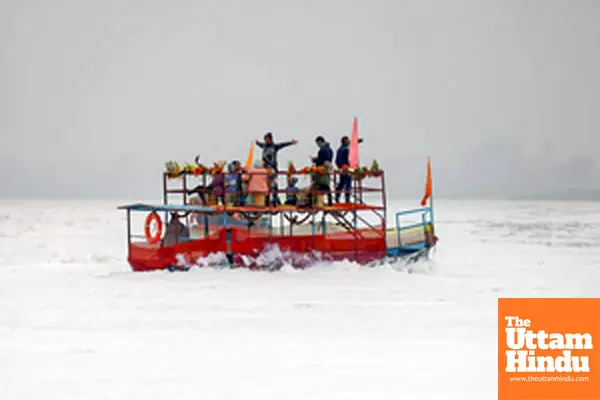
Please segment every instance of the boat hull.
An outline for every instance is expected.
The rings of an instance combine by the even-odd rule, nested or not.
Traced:
[[[222,229],[204,238],[192,240],[170,246],[152,245],[144,243],[131,243],[129,247],[129,262],[134,271],[146,271],[173,268],[185,268],[191,265],[206,265],[210,263],[207,258],[224,261],[236,266],[252,268],[269,268],[282,262],[300,268],[322,261],[347,260],[365,264],[386,258],[387,252],[384,232],[367,230],[350,233],[342,232],[320,235],[269,236],[268,234],[252,234],[242,229],[232,228]],[[219,254],[223,257],[210,257]]]

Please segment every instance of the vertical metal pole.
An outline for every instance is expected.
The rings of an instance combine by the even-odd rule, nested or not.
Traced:
[[[163,172],[163,204],[166,205],[168,204],[168,177],[166,172]],[[164,217],[167,222],[168,220],[168,213],[166,210],[164,213]]]
[[[270,238],[272,235],[272,226],[273,220],[272,213],[269,213],[269,221],[268,234]]]
[[[204,228],[204,237],[206,237],[209,235],[208,218],[207,214],[205,213],[203,214]]]
[[[225,230],[226,236],[226,256],[230,266],[233,266],[233,262],[232,241],[232,232],[230,227],[228,227],[227,220],[227,213],[224,212],[222,215],[223,215],[223,225]]]
[[[316,235],[316,214],[313,209],[312,214],[312,234],[313,236]]]
[[[434,240],[434,234],[435,230],[434,223],[434,206],[433,185],[433,174],[431,174],[431,185],[430,206],[429,208],[430,212],[431,233],[432,244]],[[430,157],[428,161],[430,164]]]
[[[356,205],[357,205],[358,197],[358,184],[357,180],[353,180],[354,203],[353,216],[353,223],[355,231],[357,230],[358,223]]]
[[[203,196],[206,202],[206,203],[202,205],[207,206],[208,206],[208,194],[205,190],[207,183],[206,173],[204,173],[202,179],[202,189],[200,189],[204,191],[204,196]]]
[[[187,205],[187,173],[184,173],[183,176],[183,204],[186,205]]]
[[[434,205],[433,186],[433,173],[431,173],[431,190],[430,202],[431,216],[431,222],[433,228],[434,222],[434,214],[433,209]],[[430,158],[429,161],[430,163]]]
[[[232,248],[232,232],[230,227],[226,228],[226,254],[230,267],[233,267],[234,263]]]
[[[401,241],[400,224],[399,215],[397,212],[396,217],[396,221],[397,239],[398,244],[397,242],[399,248],[403,246],[401,246]]]
[[[323,211],[323,214],[321,222],[322,226],[321,225],[322,234],[325,235],[326,233],[326,211]]]
[[[314,178],[311,173],[311,184],[310,188],[311,198],[311,202],[310,206],[314,211],[316,200],[315,195],[315,191],[316,191]]]
[[[359,181],[359,186],[360,202],[361,204],[364,203],[363,194],[363,189],[362,180]]]
[[[332,176],[333,174],[333,188],[334,188],[333,192],[335,196],[334,199],[341,198],[341,195],[338,193],[337,188],[337,183],[338,171],[333,171]],[[341,180],[341,175],[340,178]]]
[[[430,204],[429,209],[430,207],[430,214],[431,222],[432,226],[434,224],[434,220],[433,201],[433,191],[432,194],[430,197]]]
[[[163,173],[163,204],[167,205],[168,203],[168,196],[167,187],[168,183],[167,176],[167,172]]]
[[[381,179],[382,201],[384,210],[383,211],[383,226],[384,236],[386,235],[387,225],[387,197],[385,183],[385,179],[384,174],[382,171]]]
[[[353,219],[353,223],[354,233],[353,237],[354,247],[354,255],[355,261],[358,257],[358,245],[359,247],[358,238],[358,220],[357,209],[356,207],[359,201],[359,191],[358,193],[359,185],[359,179],[354,179],[353,182],[354,200]]]
[[[130,259],[131,255],[131,210],[129,209],[127,209],[127,233],[128,253],[128,259]]]

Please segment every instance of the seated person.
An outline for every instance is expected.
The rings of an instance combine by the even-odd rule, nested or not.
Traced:
[[[188,195],[192,194],[197,193],[202,201],[203,206],[207,204],[206,194],[211,193],[217,201],[218,204],[219,200],[224,205],[225,183],[225,177],[223,172],[214,175],[210,184],[206,186],[202,185],[198,185],[193,189],[188,191]],[[223,169],[225,165],[225,161],[219,161],[215,163],[216,167]]]
[[[162,241],[162,246],[169,246],[180,243],[182,239],[190,239],[190,234],[189,229],[179,220],[180,216],[174,211],[171,215],[171,219],[166,227],[166,231],[164,237]]]
[[[308,208],[312,207],[312,188],[310,187],[306,187],[308,188],[303,188],[299,190],[297,197],[297,201],[296,206],[299,208]]]
[[[215,163],[215,166],[221,169],[221,172],[215,174],[209,188],[212,189],[212,193],[218,204],[219,202],[225,206],[225,174],[222,172],[225,166],[226,162],[224,161],[219,161]]]
[[[228,165],[228,173],[225,179],[226,194],[226,198],[227,204],[238,206],[242,204],[241,200],[242,190],[242,186],[241,167],[239,161],[234,161]]]
[[[212,191],[208,187],[201,184],[202,185],[198,185],[192,189],[187,192],[188,195],[198,194],[200,201],[201,199],[200,204],[204,205],[208,205],[207,204],[206,194],[210,193]]]
[[[247,184],[248,183],[243,181],[242,177],[244,172],[245,172],[244,168],[239,161],[235,161],[236,168],[235,171],[239,178],[238,182],[239,186],[238,186],[240,193],[239,192],[239,197],[240,205],[244,207],[246,200]]]
[[[295,177],[290,177],[292,178],[288,178],[288,185],[286,189],[286,198],[285,205],[296,205],[298,201],[298,198],[299,188],[295,186],[299,180]]]

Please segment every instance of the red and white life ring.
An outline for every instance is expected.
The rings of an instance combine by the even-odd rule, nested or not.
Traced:
[[[152,244],[156,244],[161,240],[163,225],[162,221],[160,217],[156,212],[152,212],[146,217],[145,224],[145,235],[148,243]],[[151,230],[152,222],[156,222],[156,230],[153,236]]]

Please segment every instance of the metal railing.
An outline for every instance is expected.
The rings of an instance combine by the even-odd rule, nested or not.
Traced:
[[[423,228],[424,240],[413,244],[422,244],[426,245],[427,241],[427,227],[432,226],[433,228],[434,220],[433,211],[431,207],[424,207],[420,208],[401,211],[396,213],[395,217],[397,240],[398,247],[402,247],[402,232],[405,231],[416,228],[421,227]],[[400,217],[408,215],[418,214],[421,213],[421,222],[402,226],[401,224]]]
[[[314,182],[315,176],[310,174],[305,175],[297,173],[290,176],[304,176],[311,178],[310,193],[314,202],[315,196],[341,196],[349,192],[352,204],[364,204],[364,195],[369,194],[380,194],[378,202],[374,205],[385,212],[386,204],[386,197],[383,171],[380,176],[369,177],[365,178],[380,183],[370,186],[363,186],[363,180],[359,180],[352,176],[350,191],[341,190],[337,191],[337,184],[340,178],[344,173],[338,170],[333,170],[327,173],[330,177],[330,181],[329,190],[319,190],[315,187]],[[211,190],[208,189],[209,183],[214,177],[206,174],[196,176],[192,173],[184,173],[176,178],[169,178],[168,173],[163,172],[163,204],[169,204],[169,194],[182,195],[183,204],[188,204],[188,198],[194,188],[189,185],[188,177],[194,177],[202,181],[200,186],[206,187],[205,195],[211,194]],[[261,175],[272,176],[276,174],[277,190],[271,188],[271,181],[269,181],[269,191],[262,194],[269,200],[274,196],[284,195],[288,194],[287,186],[279,185],[279,177],[290,177],[287,171],[246,172],[223,172],[226,177],[233,174],[244,176]],[[242,191],[228,191],[224,182],[221,190],[224,196],[229,194],[241,196],[250,194]],[[181,184],[177,187],[169,187],[169,182],[173,182],[180,179]],[[227,205],[226,201],[223,205]]]

